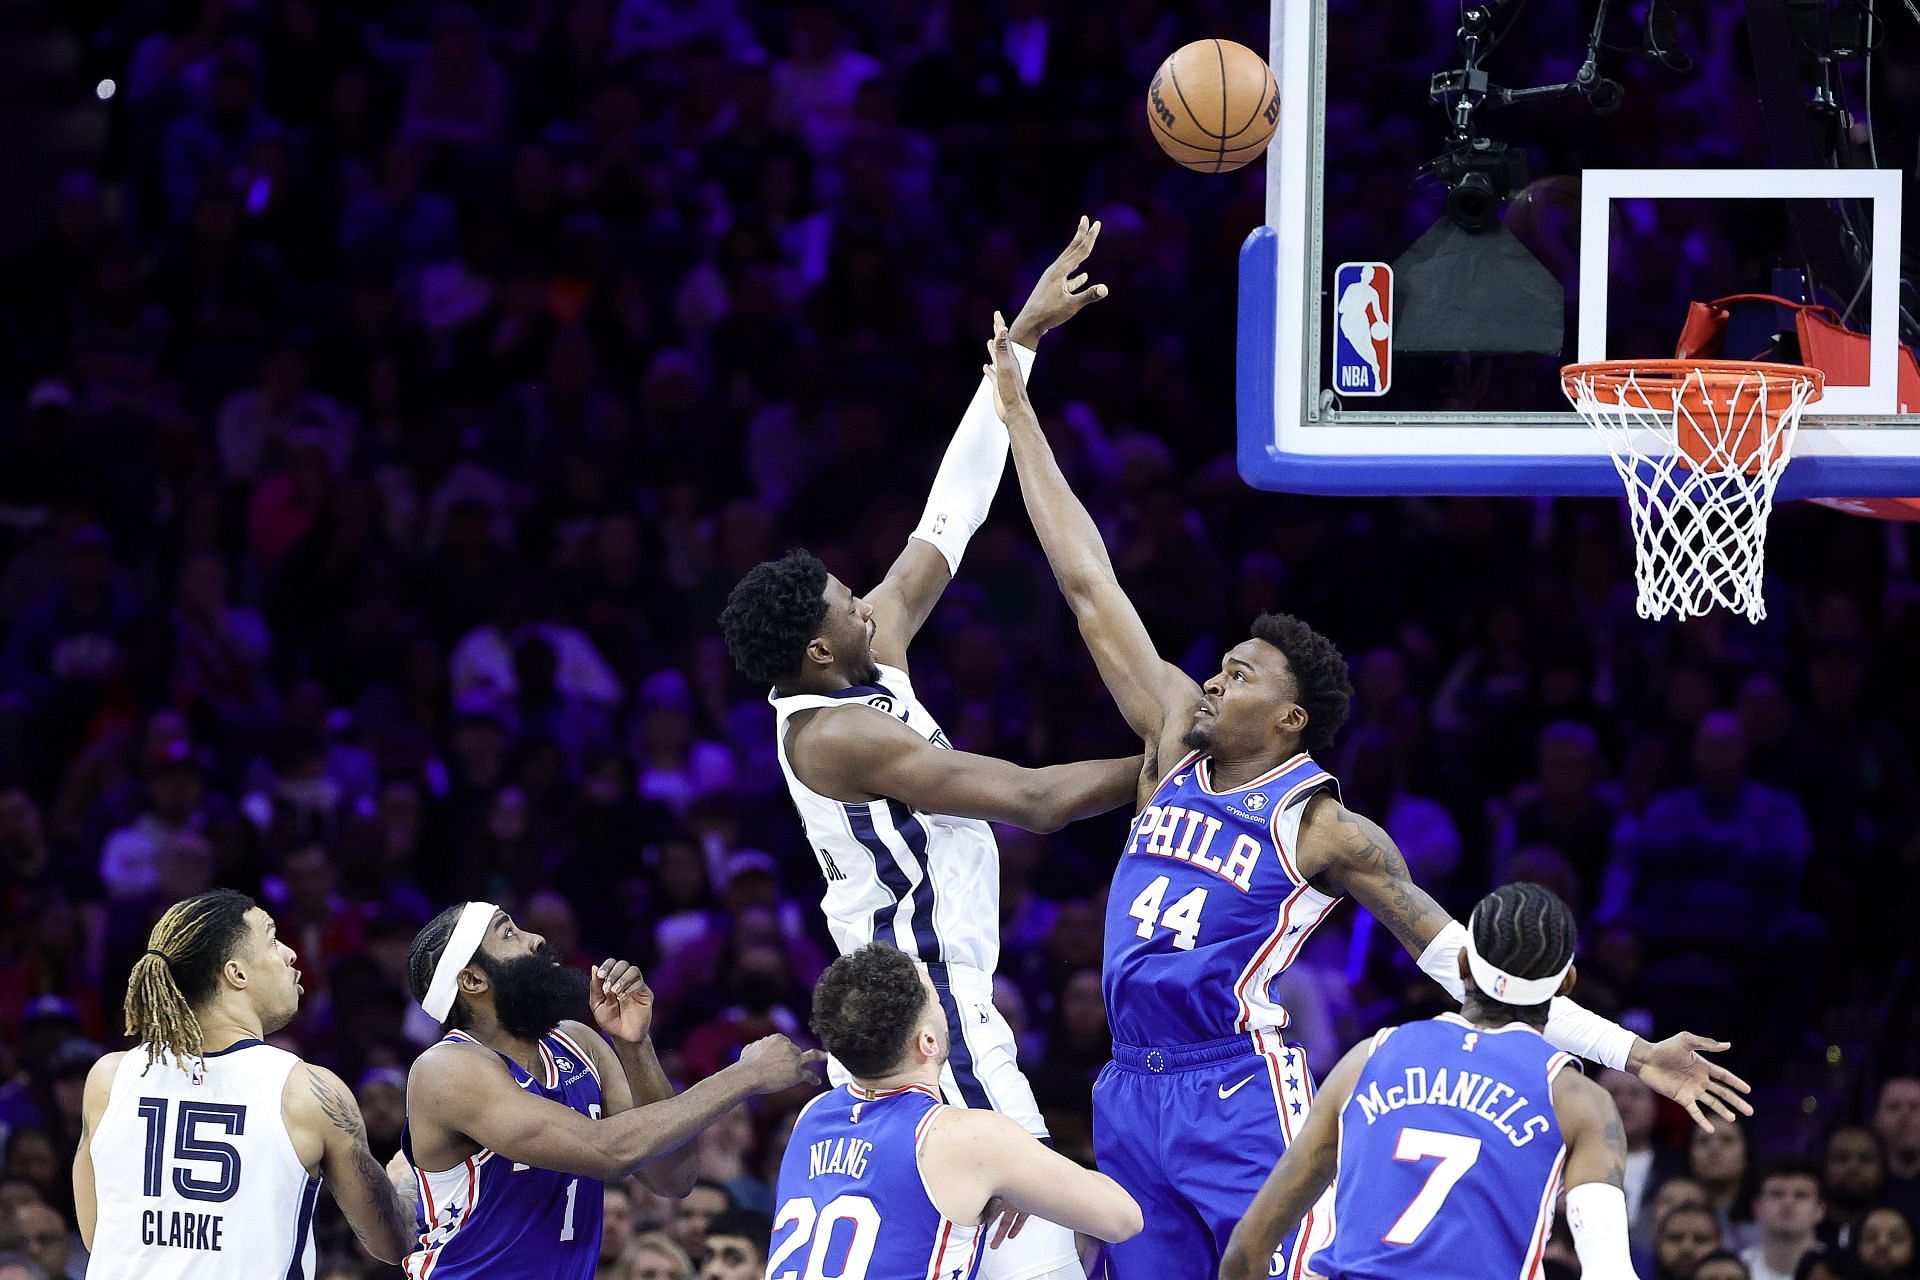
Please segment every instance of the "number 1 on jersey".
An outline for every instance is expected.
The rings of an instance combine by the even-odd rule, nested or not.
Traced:
[[[1483,1143],[1477,1138],[1409,1127],[1400,1132],[1394,1154],[1395,1161],[1411,1162],[1432,1158],[1440,1160],[1419,1192],[1382,1239],[1387,1243],[1397,1245],[1412,1244],[1437,1215],[1450,1191],[1476,1162]]]
[[[1200,915],[1209,891],[1204,887],[1195,888],[1179,899],[1161,915],[1160,907],[1170,883],[1170,877],[1163,875],[1154,880],[1132,901],[1128,915],[1141,921],[1136,930],[1137,936],[1143,939],[1151,938],[1156,925],[1162,925],[1174,932],[1173,944],[1177,949],[1190,950],[1195,946],[1200,926]]]

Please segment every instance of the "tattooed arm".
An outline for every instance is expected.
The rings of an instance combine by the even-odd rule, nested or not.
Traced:
[[[1467,934],[1411,877],[1405,859],[1382,827],[1325,794],[1311,799],[1298,836],[1297,864],[1302,874],[1323,890],[1350,895],[1387,927],[1427,973],[1457,1000],[1465,999],[1458,956]],[[1728,1120],[1753,1111],[1742,1095],[1749,1090],[1744,1080],[1703,1054],[1727,1050],[1730,1044],[1683,1031],[1654,1044],[1587,1010],[1564,995],[1553,999],[1544,1036],[1553,1046],[1635,1074],[1654,1089],[1680,1103],[1703,1129],[1712,1132],[1710,1114]]]
[[[1631,1264],[1624,1184],[1627,1149],[1623,1123],[1607,1091],[1574,1069],[1563,1069],[1555,1078],[1552,1090],[1553,1105],[1566,1147],[1566,1211],[1585,1280],[1632,1280],[1635,1274]]]
[[[398,1262],[412,1244],[412,1219],[386,1172],[369,1148],[364,1121],[355,1098],[338,1076],[326,1069],[303,1062],[292,1071],[283,1098],[283,1110],[297,1149],[310,1172],[323,1176],[344,1215],[369,1254],[383,1262]]]
[[[1320,888],[1352,897],[1392,933],[1416,959],[1451,921],[1451,916],[1412,880],[1405,860],[1386,831],[1369,819],[1346,808],[1330,794],[1323,793],[1310,801],[1300,829],[1296,862],[1302,874]]]

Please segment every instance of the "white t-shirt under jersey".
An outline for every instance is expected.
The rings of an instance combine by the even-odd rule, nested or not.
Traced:
[[[106,1109],[88,1143],[94,1168],[98,1213],[88,1276],[97,1280],[311,1280],[316,1264],[311,1222],[321,1180],[309,1176],[293,1145],[282,1111],[283,1090],[298,1057],[253,1039],[206,1056],[200,1078],[167,1059],[152,1061],[143,1047],[129,1052],[118,1067]]]
[[[905,670],[880,665],[877,683],[823,695],[770,696],[777,717],[776,742],[780,766],[825,880],[822,906],[837,947],[844,954],[876,940],[888,942],[924,962],[966,966],[991,975],[998,957],[999,878],[997,846],[989,823],[976,819],[926,813],[886,797],[866,803],[845,803],[812,791],[798,779],[787,753],[787,735],[794,714],[819,708],[859,707],[853,714],[892,716],[939,748],[951,749],[951,742],[916,697]]]

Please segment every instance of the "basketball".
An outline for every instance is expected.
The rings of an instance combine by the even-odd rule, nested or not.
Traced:
[[[1280,102],[1276,81],[1265,61],[1250,48],[1232,41],[1211,39],[1189,43],[1170,55],[1153,75],[1147,97],[1147,113],[1154,137],[1165,153],[1184,166],[1199,172],[1216,173],[1238,169],[1259,156],[1270,142],[1279,118]]]
[[[1389,335],[1391,330],[1389,325],[1385,322],[1375,322],[1371,328],[1371,336],[1376,340],[1385,340]]]

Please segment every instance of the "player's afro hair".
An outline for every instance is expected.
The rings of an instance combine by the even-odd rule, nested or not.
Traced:
[[[838,958],[826,969],[814,989],[810,1027],[820,1042],[854,1077],[868,1079],[883,1077],[898,1069],[929,999],[915,966],[903,952],[884,944],[871,944]]]
[[[793,550],[780,559],[755,565],[733,588],[719,619],[729,653],[740,674],[755,682],[772,685],[792,680],[800,674],[805,647],[818,634],[827,609],[824,596],[829,574],[821,560],[804,550]]]
[[[1251,629],[1252,637],[1276,647],[1284,654],[1298,684],[1297,700],[1309,718],[1302,737],[1307,752],[1318,755],[1330,750],[1347,717],[1353,692],[1346,660],[1332,641],[1298,618],[1284,613],[1265,613],[1256,618]]]

